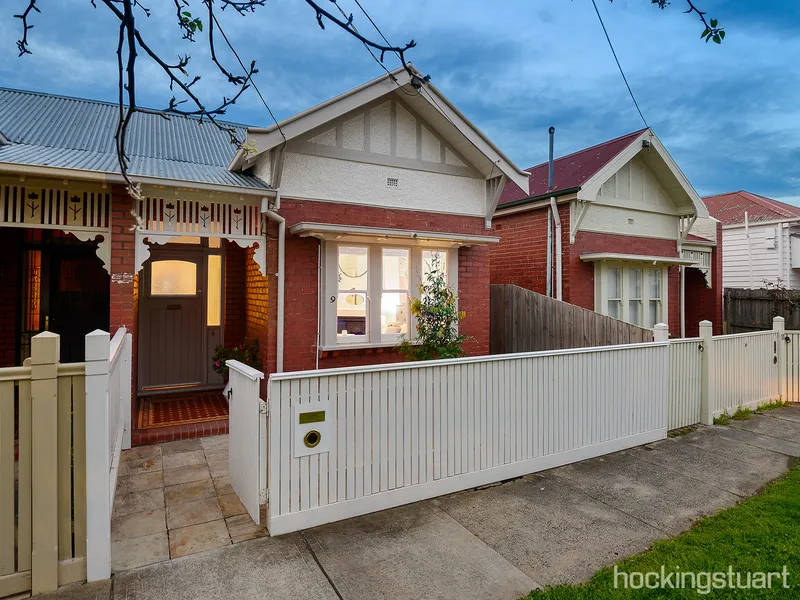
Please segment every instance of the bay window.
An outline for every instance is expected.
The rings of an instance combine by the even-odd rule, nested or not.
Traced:
[[[411,298],[417,295],[418,286],[437,264],[449,286],[457,286],[456,278],[458,254],[457,249],[438,249],[416,246],[404,247],[395,245],[325,241],[323,245],[323,280],[321,322],[321,346],[326,349],[353,347],[394,345],[405,339],[414,340],[415,323],[411,313]]]
[[[667,288],[667,276],[668,270],[666,266],[643,265],[634,263],[598,262],[595,267],[595,305],[599,313],[640,326],[652,329],[657,323],[664,322],[667,317],[667,304],[665,292]]]

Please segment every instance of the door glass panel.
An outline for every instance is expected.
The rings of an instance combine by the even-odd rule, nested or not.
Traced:
[[[207,306],[207,326],[212,327],[220,326],[221,322],[222,303],[221,284],[222,274],[221,261],[222,257],[219,255],[208,255],[208,263]]]
[[[155,296],[194,296],[197,292],[197,264],[193,262],[176,260],[154,261],[151,266],[151,286],[150,295]]]

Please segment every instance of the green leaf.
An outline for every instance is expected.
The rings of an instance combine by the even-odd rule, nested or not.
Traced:
[[[722,43],[719,35],[714,35],[713,37],[713,41],[718,44]]]
[[[181,13],[188,18],[192,18],[190,17],[192,16],[190,12],[185,11]]]
[[[710,24],[712,28],[716,28],[718,23],[717,19],[711,19]]]
[[[202,22],[198,20],[197,23],[197,28],[202,32],[203,29]]]
[[[710,31],[708,28],[705,28],[702,33],[701,35],[701,39],[706,37]]]
[[[725,32],[724,30],[720,30],[719,35],[721,39],[724,39],[725,37]]]

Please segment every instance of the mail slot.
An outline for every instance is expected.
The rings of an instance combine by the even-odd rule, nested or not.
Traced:
[[[168,304],[167,306],[167,310],[181,310],[182,306],[183,305],[177,304]]]
[[[322,453],[329,451],[331,439],[331,426],[332,414],[330,413],[328,401],[319,401],[294,406],[294,456],[299,457]]]

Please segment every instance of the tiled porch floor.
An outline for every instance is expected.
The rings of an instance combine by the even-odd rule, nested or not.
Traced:
[[[228,433],[228,421],[227,414],[217,419],[196,422],[189,418],[184,421],[177,419],[160,426],[149,426],[145,428],[139,426],[150,419],[145,414],[149,408],[153,398],[141,397],[137,399],[137,409],[134,418],[134,429],[132,433],[132,445],[136,447],[182,440],[222,435]],[[166,400],[184,398],[188,396],[194,396],[199,404],[200,413],[204,412],[202,404],[211,402],[214,395],[218,398],[224,398],[220,392],[182,392],[169,396],[161,396]]]
[[[134,448],[124,452],[121,459],[112,522],[112,570],[120,571],[155,563],[267,535],[265,528],[254,523],[232,489],[228,475],[228,435],[221,435]]]

